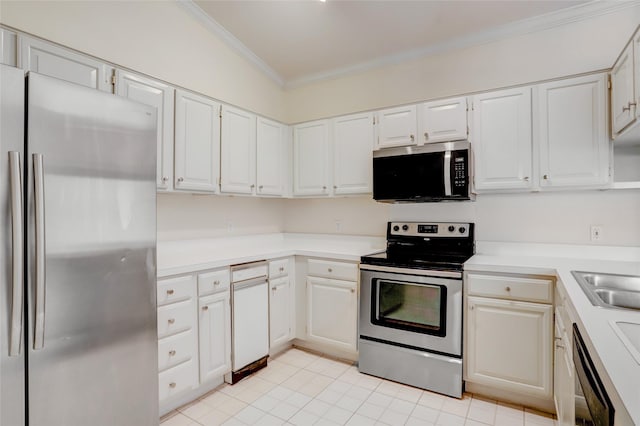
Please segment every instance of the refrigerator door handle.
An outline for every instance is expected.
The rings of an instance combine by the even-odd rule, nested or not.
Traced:
[[[45,261],[46,257],[45,246],[45,228],[44,195],[44,173],[43,154],[33,153],[34,175],[34,195],[35,217],[35,322],[34,339],[33,350],[43,349],[44,345],[45,305],[45,289],[46,281]]]
[[[15,357],[20,355],[23,331],[23,249],[23,214],[22,181],[20,153],[12,150],[9,155],[11,206],[12,234],[12,283],[11,316],[9,350],[9,356]]]

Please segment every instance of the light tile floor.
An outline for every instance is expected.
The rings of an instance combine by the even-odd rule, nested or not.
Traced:
[[[363,426],[367,425],[478,426],[555,426],[554,418],[547,414],[466,394],[460,400],[359,373],[356,366],[293,348],[268,361],[268,367],[232,386],[225,384],[197,400],[163,417],[161,426],[172,426],[262,425],[266,426],[289,425],[350,425]]]

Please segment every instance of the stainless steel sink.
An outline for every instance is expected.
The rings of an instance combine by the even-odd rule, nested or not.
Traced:
[[[572,271],[572,273],[593,305],[610,308],[614,308],[640,310],[640,276],[621,275],[578,271]]]

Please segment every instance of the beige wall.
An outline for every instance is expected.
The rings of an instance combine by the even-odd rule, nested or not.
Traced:
[[[280,232],[284,232],[285,200],[279,199],[184,194],[172,193],[159,193],[157,201],[157,218],[158,240],[166,240],[187,239],[243,235]]]
[[[399,64],[291,89],[287,91],[288,118],[291,123],[425,100],[487,90],[609,68],[613,63],[640,21],[640,6],[617,12],[526,35],[449,52]]]
[[[286,121],[284,102],[284,93],[281,88],[211,33],[174,1],[0,1],[0,23],[114,63],[253,111],[281,121]]]

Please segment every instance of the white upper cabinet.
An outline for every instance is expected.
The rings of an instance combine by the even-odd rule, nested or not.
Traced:
[[[607,129],[607,93],[606,74],[598,74],[552,82],[539,85],[539,124],[540,172],[540,184],[541,188],[560,187],[590,186],[594,187],[603,186],[609,181],[610,147]]]
[[[377,148],[382,148],[400,146],[412,145],[416,144],[417,124],[417,118],[416,105],[409,105],[395,108],[381,110],[377,112],[378,119],[377,134]]]
[[[329,195],[329,123],[326,119],[293,126],[294,180],[293,195]]]
[[[633,43],[629,43],[622,53],[611,71],[611,111],[612,133],[615,135],[619,133],[636,119],[636,113],[637,107],[634,101],[634,47]]]
[[[333,119],[333,193],[337,195],[368,193],[372,192],[372,150],[374,142],[374,136],[373,113],[366,113],[346,116]]]
[[[116,86],[115,91],[117,95],[151,106],[155,107],[157,111],[157,188],[161,190],[171,190],[173,182],[174,110],[174,88],[162,82],[121,70],[116,70]]]
[[[256,116],[246,111],[224,105],[222,109],[221,128],[221,192],[247,194],[254,194],[256,177]]]
[[[2,28],[0,28],[0,63],[3,64],[16,67],[17,63],[17,56],[16,52],[17,42],[17,37],[16,33],[10,31]]]
[[[467,139],[468,135],[467,118],[467,99],[464,97],[448,99],[424,103],[419,106],[419,118],[420,130],[418,139],[418,143],[427,143],[448,141],[461,140]]]
[[[220,104],[208,98],[181,90],[176,90],[175,121],[175,180],[174,184],[176,190],[186,190],[212,192],[217,192],[218,184],[220,157]]]
[[[475,156],[475,187],[477,191],[484,191],[530,189],[532,184],[532,126],[531,103],[531,88],[527,87],[479,94],[472,98],[471,140]]]
[[[18,41],[20,53],[18,66],[24,69],[53,77],[77,84],[107,92],[113,92],[113,87],[111,83],[112,68],[106,64],[84,55],[35,39],[20,34]]]
[[[267,195],[282,196],[284,193],[285,171],[289,170],[285,156],[286,152],[285,145],[285,126],[279,123],[260,117],[257,118],[256,142],[256,183],[258,195]]]

